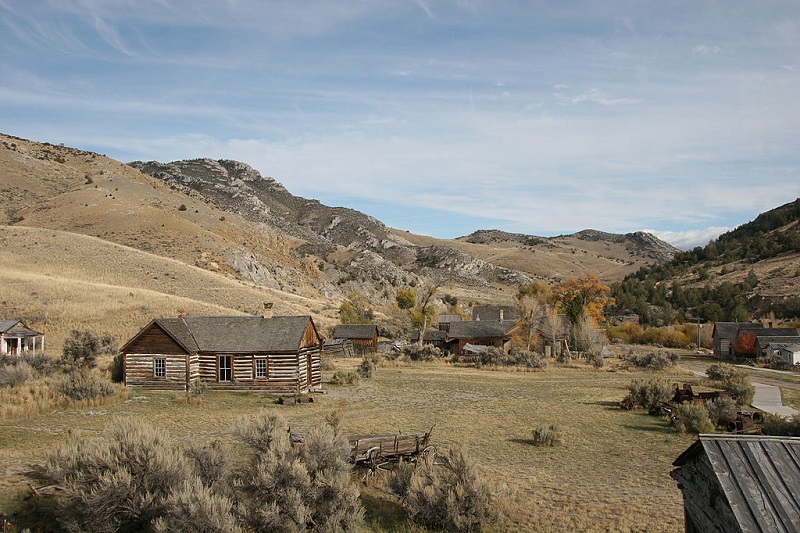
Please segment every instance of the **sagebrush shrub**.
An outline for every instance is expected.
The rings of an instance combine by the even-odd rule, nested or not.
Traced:
[[[403,505],[406,509],[412,522],[429,529],[462,532],[480,531],[482,525],[490,521],[494,516],[491,493],[483,475],[458,447],[447,450],[445,454],[440,456],[426,455],[421,458],[411,475],[406,496],[403,500]]]
[[[778,436],[800,437],[800,416],[789,418],[767,413],[764,418],[762,426],[762,432],[767,435]]]
[[[674,397],[674,390],[669,382],[661,378],[646,379],[636,378],[628,386],[629,393],[622,402],[630,402],[635,405],[640,405],[648,409],[651,409],[660,403],[667,403]]]
[[[711,380],[718,381],[723,381],[736,374],[739,370],[731,364],[719,362],[711,364],[706,370],[706,374]]]
[[[709,413],[703,405],[691,402],[685,402],[677,407],[673,413],[676,429],[682,433],[708,433],[714,430],[714,425],[709,418]]]
[[[535,446],[544,446],[551,447],[560,446],[563,442],[563,435],[560,429],[554,425],[543,427],[541,427],[534,430],[532,442]]]
[[[736,401],[731,397],[721,396],[712,400],[705,402],[705,406],[709,416],[710,421],[715,425],[718,425],[718,421],[722,418],[735,418],[738,412]]]
[[[0,386],[15,386],[31,380],[35,378],[35,373],[33,367],[21,359],[15,363],[17,364],[9,363],[0,366]]]
[[[371,359],[365,356],[362,360],[357,371],[360,376],[364,378],[371,378],[375,368],[375,364],[373,363]]]
[[[113,384],[109,381],[105,379],[86,372],[78,372],[67,376],[59,382],[56,387],[58,393],[72,400],[78,401],[91,400],[106,397],[113,396],[116,391]]]
[[[421,346],[417,344],[411,344],[403,348],[403,354],[412,361],[432,362],[443,357],[443,353],[439,348],[429,344],[425,344]]]
[[[755,392],[755,388],[752,384],[750,377],[745,371],[738,371],[738,368],[736,373],[722,381],[721,385],[724,390],[728,392],[737,403],[744,406],[748,405],[752,402]]]
[[[360,378],[359,374],[357,372],[349,371],[341,371],[341,370],[334,373],[331,379],[333,384],[340,385],[354,385],[358,383]]]
[[[320,531],[324,532],[357,531],[363,522],[364,510],[359,499],[359,488],[351,479],[352,466],[348,461],[350,448],[347,439],[327,425],[312,428],[304,437],[302,445],[293,447],[288,432],[288,425],[279,414],[263,412],[252,420],[240,419],[235,434],[253,449],[248,468],[240,477],[238,494],[248,526],[257,531]]]
[[[401,460],[398,464],[392,471],[388,479],[387,483],[390,490],[401,499],[405,498],[408,493],[411,479],[415,465]]]

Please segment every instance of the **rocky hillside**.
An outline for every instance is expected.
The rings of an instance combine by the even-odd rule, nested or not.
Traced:
[[[673,252],[668,245],[644,234],[616,235],[590,231],[550,238],[487,231],[448,241],[391,229],[375,218],[349,208],[325,206],[316,200],[295,196],[273,178],[265,177],[246,164],[234,161],[202,159],[169,163],[135,162],[127,165],[95,153],[0,135],[0,224],[52,229],[98,238],[257,286],[321,303],[315,308],[335,309],[341,299],[357,292],[378,309],[393,302],[396,287],[436,282],[447,293],[468,301],[507,303],[519,285],[535,279],[558,280],[591,271],[607,281],[619,279],[642,266],[655,263]]]

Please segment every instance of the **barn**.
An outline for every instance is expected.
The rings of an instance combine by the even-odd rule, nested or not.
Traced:
[[[124,381],[126,386],[151,389],[187,390],[192,380],[200,380],[209,389],[258,390],[279,394],[291,394],[308,390],[321,385],[320,353],[323,342],[310,316],[279,316],[270,318],[258,316],[185,316],[187,317],[154,319],[121,348],[124,364]]]

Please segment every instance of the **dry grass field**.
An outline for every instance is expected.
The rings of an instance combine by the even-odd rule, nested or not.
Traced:
[[[42,413],[0,421],[0,513],[8,512],[26,492],[26,472],[75,430],[89,436],[99,433],[114,417],[140,417],[180,438],[229,441],[231,425],[239,415],[252,415],[263,409],[279,409],[297,430],[323,421],[327,413],[340,409],[344,412],[343,430],[347,433],[387,432],[425,430],[435,425],[431,441],[440,448],[460,444],[483,469],[500,494],[505,515],[489,531],[675,531],[683,528],[682,496],[669,475],[672,461],[694,441],[692,436],[676,434],[663,420],[638,412],[623,411],[617,405],[631,379],[652,373],[626,371],[615,359],[599,370],[580,364],[565,368],[552,365],[542,372],[465,368],[442,363],[420,364],[384,363],[371,378],[349,387],[326,384],[326,394],[316,397],[315,403],[292,406],[277,406],[271,398],[255,393],[206,392],[200,404],[188,404],[173,393],[134,391],[128,399],[96,407],[59,407]],[[387,507],[371,504],[369,531],[387,531],[398,525],[376,515],[391,507],[390,497],[384,493],[379,480],[364,490],[373,502],[383,500]],[[541,448],[531,445],[533,429],[555,423],[564,433],[564,445],[554,448]],[[661,375],[677,383],[697,379],[676,370]],[[337,369],[355,368],[359,360],[336,360]]]

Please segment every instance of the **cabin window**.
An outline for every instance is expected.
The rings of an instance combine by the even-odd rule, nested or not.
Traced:
[[[255,361],[255,379],[267,379],[268,375],[267,374],[267,362],[266,358],[256,358]]]
[[[218,380],[221,382],[230,382],[232,374],[231,356],[223,356],[218,357]]]
[[[154,378],[166,378],[166,362],[164,358],[154,358]]]

